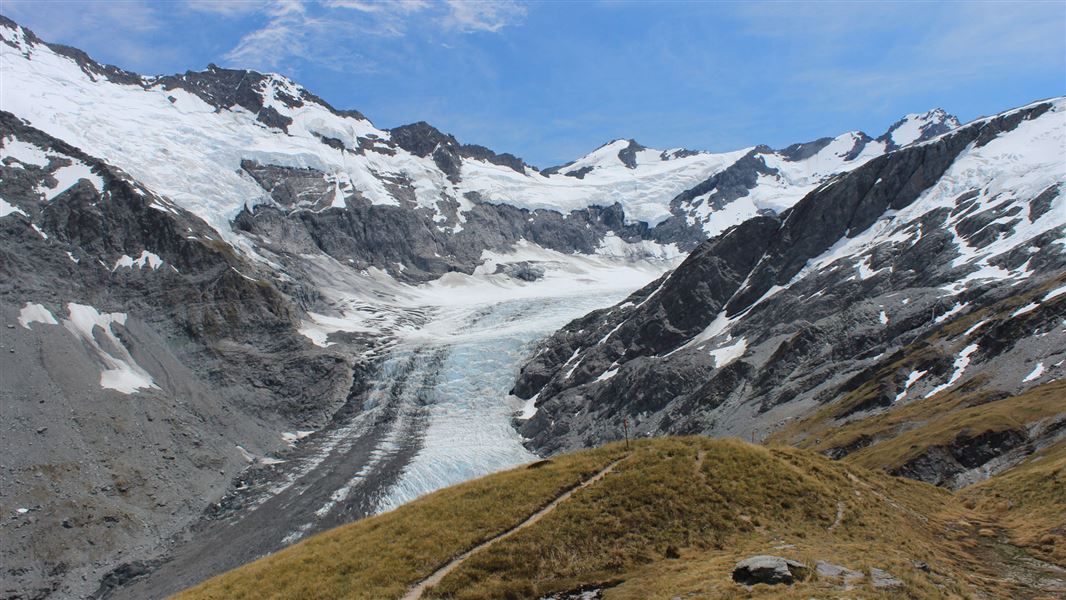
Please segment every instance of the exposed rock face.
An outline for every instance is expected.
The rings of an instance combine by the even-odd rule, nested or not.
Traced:
[[[415,156],[432,158],[435,165],[453,182],[457,182],[460,178],[461,165],[462,161],[459,150],[459,144],[453,136],[444,134],[424,121],[395,128],[390,131],[392,141]]]
[[[810,570],[805,564],[789,559],[776,556],[760,555],[747,558],[737,563],[732,573],[733,580],[744,585],[766,584],[771,585],[785,584],[790,585],[797,581],[802,581],[808,576]]]
[[[628,169],[636,169],[637,167],[636,154],[641,151],[647,148],[639,144],[634,140],[630,139],[627,146],[618,152],[617,157]]]
[[[1023,139],[1062,138],[1061,101],[1039,103],[961,128],[935,141],[881,156],[817,189],[781,216],[753,218],[702,244],[676,270],[617,305],[572,322],[543,344],[521,371],[513,390],[520,398],[536,397],[537,413],[519,428],[542,453],[589,446],[620,438],[625,417],[640,435],[702,433],[761,437],[780,424],[868,384],[867,399],[836,418],[847,419],[940,391],[978,376],[986,387],[1014,393],[1061,375],[1066,339],[1058,324],[1066,311],[1066,295],[1049,293],[1064,281],[1066,224],[1060,197],[1064,176],[1042,166],[1055,156],[1025,155],[1015,168],[1029,176],[1015,187],[987,188],[996,175],[968,170],[985,155],[1031,144]],[[1015,446],[1018,439],[975,439],[959,446],[957,472]],[[954,320],[985,310],[985,322],[970,331],[947,329]],[[1044,370],[1028,381],[1018,364],[1039,362]],[[1055,207],[1042,210],[1050,196]]]
[[[6,507],[26,507],[28,518],[2,521],[4,597],[20,593],[81,597],[87,592],[72,582],[93,586],[111,565],[138,557],[135,548],[151,547],[195,518],[212,502],[219,500],[248,462],[283,449],[277,432],[302,422],[304,428],[325,424],[345,400],[348,387],[361,368],[346,354],[314,347],[296,331],[301,310],[261,267],[240,257],[201,220],[153,193],[121,171],[35,129],[7,113],[0,113],[0,135],[9,151],[18,143],[40,150],[39,160],[33,163],[27,153],[6,153],[0,168],[4,202],[14,210],[0,219],[0,313],[4,324],[4,384],[0,396],[5,415],[3,481]]]
[[[536,171],[535,167],[528,165],[520,158],[508,153],[499,154],[483,146],[474,144],[462,144],[459,149],[460,155],[465,158],[471,158],[510,168],[516,172],[522,174],[527,174],[526,168]]]
[[[629,241],[640,241],[647,228],[641,224],[625,225],[621,206],[593,207],[563,215],[555,211],[518,209],[507,205],[480,203],[467,214],[460,232],[442,231],[435,227],[433,214],[410,207],[380,206],[349,196],[344,209],[328,208],[315,211],[262,206],[240,213],[234,223],[236,228],[257,237],[262,246],[280,252],[317,249],[356,269],[364,269],[371,266],[396,271],[398,279],[417,282],[431,280],[449,272],[472,273],[483,261],[484,250],[507,252],[523,239],[541,247],[566,253],[594,254],[606,236],[612,234]],[[315,190],[324,190],[321,178],[304,180],[302,198],[310,198],[321,205],[325,200]],[[290,178],[281,186],[271,188],[274,193],[290,198],[295,179]]]

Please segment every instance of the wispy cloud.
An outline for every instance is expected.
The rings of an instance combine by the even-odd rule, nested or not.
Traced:
[[[507,1],[445,0],[449,11],[442,21],[445,26],[464,32],[486,31],[491,32],[496,32],[509,25],[521,20],[526,14],[526,7],[516,2]]]
[[[178,49],[159,47],[154,38],[156,34],[165,28],[166,20],[155,5],[144,1],[90,3],[58,0],[52,2],[5,0],[1,5],[4,14],[22,23],[32,22],[35,33],[46,40],[61,40],[70,45],[93,48],[103,46],[109,49],[107,61],[116,63],[125,68],[140,69],[157,63],[160,58],[177,55]]]
[[[250,14],[260,10],[267,4],[267,0],[185,0],[185,6],[193,11],[230,17]]]
[[[268,19],[266,24],[244,35],[233,49],[226,54],[225,59],[240,64],[252,64],[273,68],[279,66],[287,57],[304,55],[307,49],[306,40],[321,23],[307,15],[303,4],[294,0],[286,0],[270,3],[265,10]]]
[[[331,8],[344,8],[373,13],[388,13],[409,14],[428,9],[432,4],[427,0],[399,0],[387,1],[345,0],[330,0],[324,3]]]
[[[378,69],[378,62],[366,59],[366,50],[376,40],[406,36],[413,27],[435,35],[499,32],[506,27],[518,23],[526,14],[526,6],[510,0],[480,1],[450,0],[397,0],[386,2],[363,0],[327,0],[323,2],[307,3],[291,0],[277,0],[251,8],[253,3],[242,4],[239,9],[222,8],[210,0],[190,0],[197,9],[232,16],[243,16],[256,9],[264,15],[265,22],[245,34],[225,56],[226,60],[245,66],[273,69],[299,62],[312,62],[329,69],[331,64],[352,71],[365,71]]]

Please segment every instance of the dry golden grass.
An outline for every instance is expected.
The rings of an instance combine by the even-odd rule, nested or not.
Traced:
[[[1066,567],[1066,441],[1060,441],[1029,458],[1009,471],[959,492],[965,502],[991,514],[1009,531],[1013,542],[1029,549],[1046,559]]]
[[[998,525],[981,510],[967,508],[945,490],[824,458],[802,449],[757,447],[737,440],[688,437],[640,440],[604,479],[578,491],[533,525],[476,553],[424,594],[424,598],[501,600],[533,598],[590,585],[604,586],[607,600],[691,598],[922,598],[1037,597],[1031,589],[1007,576],[988,531]],[[618,445],[557,457],[544,467],[517,469],[443,490],[389,513],[318,535],[286,550],[216,578],[179,595],[180,599],[309,598],[395,599],[453,557],[519,523],[549,501],[624,454]],[[754,554],[775,554],[813,564],[820,559],[857,570],[884,569],[906,582],[905,590],[888,593],[872,589],[868,578],[847,592],[838,581],[815,577],[792,586],[746,588],[730,581],[735,561]],[[916,560],[929,564],[929,572],[918,567]]]
[[[221,575],[175,596],[179,599],[254,600],[280,599],[291,600],[346,599],[375,600],[398,597],[408,588],[447,561],[486,538],[507,529],[620,456],[619,444],[560,457],[544,464],[522,467],[441,490],[393,511],[331,530],[233,571]]]
[[[908,582],[906,590],[891,597],[930,598],[963,598],[986,583],[967,574],[975,572],[962,545],[945,542],[944,535],[956,518],[954,497],[943,489],[850,467],[796,449],[768,449],[733,440],[716,440],[694,437],[644,441],[599,484],[578,494],[536,524],[474,556],[427,593],[426,598],[473,600],[534,598],[591,584],[606,585],[605,599],[768,597],[808,598],[842,591],[839,582],[809,581],[784,590],[761,585],[751,591],[732,582],[730,575],[736,561],[752,554],[778,554],[812,564],[821,559],[855,569],[883,567]],[[936,565],[937,575],[917,570],[914,560]],[[867,585],[860,585],[863,597],[882,597]],[[964,540],[977,535],[972,532],[960,535]],[[842,519],[834,528],[839,506]]]

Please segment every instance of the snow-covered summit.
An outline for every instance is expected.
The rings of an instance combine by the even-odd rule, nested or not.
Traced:
[[[924,141],[959,127],[960,123],[956,117],[939,108],[934,109],[920,114],[916,113],[908,114],[894,124],[878,139],[888,143],[892,150],[919,141]]]
[[[440,232],[462,232],[471,212],[480,202],[567,214],[592,207],[621,207],[626,225],[647,224],[645,238],[686,247],[762,211],[783,211],[832,176],[848,171],[885,152],[959,125],[957,119],[938,109],[922,115],[908,115],[877,141],[858,131],[774,151],[760,145],[721,154],[683,149],[654,150],[629,139],[615,140],[566,165],[538,171],[515,156],[460,142],[426,123],[381,130],[358,111],[339,110],[285,76],[216,67],[174,75],[145,77],[94,61],[81,51],[45,42],[10,20],[0,20],[0,42],[17,51],[5,51],[0,59],[5,85],[0,95],[1,109],[128,172],[133,178],[205,220],[225,238],[233,241],[232,222],[241,211],[265,204],[289,210],[345,210],[358,205],[389,206],[426,212]],[[304,183],[314,180],[310,197],[290,188],[294,176]]]

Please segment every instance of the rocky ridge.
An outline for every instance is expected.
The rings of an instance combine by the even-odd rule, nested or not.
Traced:
[[[1066,310],[1063,188],[1064,100],[1055,98],[974,122],[936,139],[892,152],[825,183],[781,215],[752,218],[701,244],[678,268],[616,305],[572,322],[544,343],[522,369],[513,393],[536,402],[537,414],[519,424],[531,447],[546,453],[595,445],[621,437],[623,418],[638,435],[707,433],[757,439],[861,388],[861,398],[832,415],[843,423],[956,388],[1015,394],[1062,376],[1066,336],[1061,324]],[[995,448],[967,468],[974,468],[1018,443],[988,440],[984,447]]]

